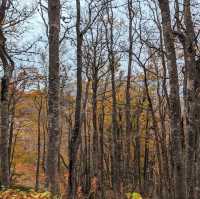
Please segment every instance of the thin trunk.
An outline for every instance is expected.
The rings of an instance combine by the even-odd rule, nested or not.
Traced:
[[[13,106],[12,109],[12,113],[11,118],[10,127],[9,131],[10,129],[9,142],[9,146],[8,150],[9,156],[9,172],[11,172],[12,163],[11,158],[12,149],[13,145],[13,141],[14,129],[14,124],[15,112],[15,108],[16,104],[14,101],[12,105]],[[14,98],[13,100],[15,100]]]
[[[146,120],[145,135],[145,145],[144,156],[143,171],[143,193],[144,195],[148,195],[149,194],[148,183],[149,179],[148,178],[149,160],[149,111],[147,111],[146,116]]]
[[[43,121],[43,125],[42,130],[43,128],[43,144],[42,159],[42,167],[44,171],[45,174],[46,171],[45,165],[46,157],[46,135],[47,129],[46,125],[47,127],[46,122]]]
[[[76,20],[76,26],[77,46],[77,50],[76,54],[77,58],[77,89],[76,98],[75,115],[75,119],[74,128],[72,132],[69,149],[69,173],[70,173],[68,181],[68,197],[72,199],[75,199],[76,191],[76,177],[77,159],[78,151],[81,141],[81,112],[82,106],[81,108],[82,96],[82,50],[83,36],[81,30],[81,9],[80,0],[76,0],[76,15],[77,13]]]
[[[144,82],[147,98],[149,105],[149,107],[152,119],[153,127],[153,131],[154,129],[155,135],[156,153],[158,161],[159,178],[158,193],[160,198],[163,199],[163,186],[162,171],[163,173],[162,162],[160,146],[159,133],[159,128],[157,122],[155,113],[152,100],[150,94],[148,82],[147,71],[145,67],[146,66],[143,66],[144,76]]]
[[[35,190],[38,191],[39,189],[40,182],[38,181],[40,181],[39,176],[40,178],[40,167],[41,151],[41,118],[42,103],[42,97],[41,95],[41,100],[40,102],[41,104],[38,105],[41,107],[38,107],[38,111],[37,126],[38,129],[37,130],[38,135],[37,140],[37,157],[36,172],[35,181],[36,179],[35,184]]]
[[[126,170],[125,178],[127,182],[128,184],[129,182],[130,177],[130,173],[131,151],[131,140],[132,138],[131,133],[132,129],[131,122],[131,98],[130,94],[131,84],[132,64],[133,58],[133,15],[134,13],[133,8],[133,4],[132,0],[128,0],[128,8],[129,26],[129,41],[128,60],[128,71],[126,87],[126,104],[125,108],[126,118],[126,147],[127,145],[126,154],[126,165],[125,172]]]
[[[93,75],[92,90],[93,91],[92,96],[92,115],[93,133],[93,172],[94,176],[98,176],[98,171],[99,157],[98,159],[99,153],[98,155],[99,147],[98,149],[99,143],[99,139],[97,125],[97,92],[98,80],[98,76],[97,78],[98,73],[97,69],[93,69],[95,70]]]
[[[116,82],[115,78],[116,68],[116,58],[114,52],[114,21],[113,16],[112,3],[108,1],[107,9],[106,9],[108,20],[107,24],[105,24],[106,31],[106,35],[109,63],[109,68],[111,72],[111,78],[112,98],[112,155],[111,159],[112,163],[112,180],[113,190],[115,194],[116,199],[120,198],[121,185],[120,174],[121,176],[120,169],[120,154],[119,133],[117,117],[117,108],[116,87]]]

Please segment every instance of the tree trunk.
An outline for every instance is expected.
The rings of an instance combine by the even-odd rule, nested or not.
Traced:
[[[112,145],[113,149],[112,160],[112,174],[113,172],[112,179],[113,188],[115,195],[116,199],[120,198],[120,192],[121,188],[120,183],[121,183],[120,176],[120,158],[120,148],[119,141],[120,143],[119,137],[119,133],[117,117],[117,107],[116,88],[116,82],[115,78],[116,68],[116,61],[114,53],[114,44],[113,25],[114,21],[113,20],[113,15],[112,4],[111,6],[109,2],[108,4],[109,8],[107,8],[108,21],[107,34],[107,42],[109,57],[109,65],[111,73],[111,78],[112,98],[112,141],[113,141]]]
[[[126,104],[125,108],[126,118],[126,147],[127,145],[126,152],[126,171],[125,178],[128,183],[131,181],[129,181],[130,177],[130,173],[131,151],[131,142],[132,138],[131,134],[132,129],[131,122],[131,99],[130,95],[131,83],[132,65],[133,55],[133,15],[134,13],[133,8],[133,4],[132,0],[128,0],[128,4],[129,30],[129,41],[128,60],[128,70],[126,88],[126,94],[125,92],[126,98]]]
[[[60,130],[60,92],[60,86],[59,51],[59,43],[60,21],[60,0],[49,0],[48,3],[49,30],[49,79],[48,102],[48,143],[47,150],[46,171],[46,175],[49,189],[53,194],[57,194],[59,192],[58,175],[58,158],[59,152]]]
[[[3,186],[8,187],[10,184],[10,174],[9,169],[10,171],[9,148],[9,143],[10,133],[9,128],[10,130],[9,118],[10,114],[9,113],[9,86],[12,75],[14,68],[14,63],[7,53],[5,45],[6,39],[3,33],[0,29],[0,39],[1,37],[0,46],[0,58],[2,62],[3,66],[4,74],[3,78],[1,80],[1,140],[0,138],[1,144],[1,166],[2,184]],[[2,4],[3,6],[3,1]]]
[[[181,111],[179,93],[179,88],[177,68],[176,57],[174,42],[173,34],[171,26],[171,19],[170,14],[169,1],[167,0],[159,0],[159,6],[161,11],[162,23],[163,33],[166,53],[168,70],[169,72],[169,76],[170,94],[169,98],[170,102],[170,121],[172,141],[172,152],[174,167],[174,181],[175,195],[175,199],[185,199],[186,194],[185,191],[186,187],[185,186],[185,173],[184,164],[183,166],[184,159],[181,142],[182,129],[181,126]]]
[[[79,147],[81,140],[81,112],[82,92],[82,51],[83,35],[80,28],[81,28],[81,9],[80,0],[76,0],[76,10],[77,14],[76,19],[76,25],[77,45],[77,50],[76,54],[77,58],[77,90],[76,97],[75,116],[74,129],[73,129],[70,142],[69,151],[69,170],[68,189],[68,197],[71,199],[75,199],[76,191],[76,175],[77,159],[77,155]]]
[[[35,190],[38,191],[39,189],[40,181],[39,183],[40,178],[39,180],[40,174],[40,168],[41,152],[41,119],[42,103],[42,97],[44,96],[39,96],[40,100],[39,104],[37,105],[39,106],[37,112],[38,110],[37,125],[37,134],[38,132],[37,141],[37,159],[36,170],[35,181],[36,179],[35,184]]]
[[[186,88],[186,133],[187,167],[187,194],[187,199],[195,199],[195,169],[196,171],[195,159],[197,147],[197,137],[199,137],[199,127],[200,117],[199,113],[200,109],[199,102],[199,85],[198,81],[199,81],[198,71],[195,60],[196,56],[195,47],[196,49],[195,42],[195,36],[190,7],[190,0],[184,0],[184,21],[186,29],[185,34],[184,53],[186,73],[186,77],[187,81]]]
[[[8,187],[10,183],[9,164],[9,155],[8,151],[9,147],[9,112],[8,108],[9,94],[9,78],[8,78],[4,76],[2,79],[2,85],[1,83],[2,88],[1,93],[1,166],[2,184],[3,186]]]
[[[99,147],[98,149],[99,144],[99,140],[97,124],[97,95],[98,77],[97,69],[94,69],[93,75],[92,90],[93,91],[92,96],[92,110],[93,118],[92,116],[93,132],[93,174],[96,176],[98,176],[99,172],[98,171],[99,157]]]

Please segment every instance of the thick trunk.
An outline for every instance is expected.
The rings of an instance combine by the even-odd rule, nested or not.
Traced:
[[[9,112],[8,108],[9,94],[9,78],[8,78],[4,76],[2,79],[2,81],[1,88],[2,86],[1,95],[1,167],[2,181],[2,185],[6,187],[8,187],[10,183],[9,164],[9,141]]]
[[[8,54],[6,48],[6,39],[2,30],[2,25],[5,18],[6,11],[9,7],[7,6],[8,0],[2,0],[0,8],[0,57],[3,67],[4,75],[2,79],[1,80],[1,139],[0,137],[1,144],[0,148],[1,152],[1,174],[2,186],[8,187],[10,183],[9,162],[9,132],[9,86],[12,75],[14,68],[14,64],[11,58]]]
[[[184,159],[181,143],[181,136],[182,132],[181,121],[181,111],[179,93],[179,89],[178,76],[175,50],[173,34],[171,26],[171,21],[169,5],[169,1],[167,0],[159,0],[159,4],[161,12],[163,33],[165,46],[167,60],[167,64],[169,73],[170,97],[169,95],[170,105],[170,124],[171,128],[172,146],[172,152],[174,168],[174,181],[175,195],[175,199],[184,199],[186,195],[185,190],[186,189],[185,184],[185,171],[183,163]]]
[[[49,189],[53,194],[57,194],[59,192],[58,179],[58,158],[59,152],[60,130],[60,120],[59,122],[60,116],[60,87],[59,52],[59,43],[60,21],[60,0],[49,0],[48,3],[49,30],[49,79],[48,102],[48,143],[47,150],[46,171],[46,175]]]
[[[10,129],[9,118],[9,86],[12,75],[14,68],[14,64],[12,60],[9,56],[6,50],[5,46],[5,42],[6,40],[4,36],[2,31],[0,31],[0,36],[3,40],[1,41],[0,50],[0,58],[3,64],[4,75],[1,81],[1,140],[1,165],[2,181],[2,185],[6,187],[8,187],[10,183],[10,176],[9,169],[10,171],[9,148],[9,140],[10,134],[9,127]]]
[[[194,41],[195,36],[190,7],[190,0],[184,0],[184,21],[186,29],[185,35],[184,56],[185,60],[186,76],[187,81],[186,88],[186,133],[187,165],[187,199],[195,199],[195,169],[196,171],[195,164],[195,158],[197,146],[197,137],[199,133],[199,127],[200,117],[199,113],[200,109],[199,104],[199,85],[198,80],[199,78],[195,60],[195,49],[196,47]]]

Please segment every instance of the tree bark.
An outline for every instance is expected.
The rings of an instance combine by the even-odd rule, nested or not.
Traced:
[[[60,77],[59,54],[59,44],[60,22],[60,0],[49,0],[48,3],[49,30],[49,78],[48,101],[48,140],[47,151],[46,170],[46,174],[48,185],[48,189],[54,194],[58,194],[59,190],[58,179],[58,162],[60,134]]]
[[[184,165],[183,163],[184,159],[181,142],[182,127],[181,126],[181,111],[179,93],[179,88],[177,68],[176,57],[174,42],[173,34],[171,26],[171,19],[170,14],[169,1],[167,0],[159,0],[159,5],[161,12],[163,33],[165,46],[167,60],[167,64],[169,73],[169,78],[170,94],[169,98],[170,102],[170,121],[172,141],[172,152],[174,167],[174,181],[175,195],[175,199],[185,199],[186,195],[185,190],[186,190],[185,183],[185,172]]]
[[[126,86],[126,94],[125,92],[126,98],[126,104],[125,108],[126,118],[126,147],[127,145],[126,152],[126,171],[125,178],[127,182],[129,182],[130,176],[130,172],[131,150],[131,142],[132,138],[131,134],[132,129],[131,120],[131,99],[130,95],[131,83],[132,65],[133,57],[133,19],[134,15],[133,6],[133,2],[132,0],[128,0],[128,9],[129,27],[129,40],[128,59],[128,70]]]
[[[0,58],[2,62],[4,74],[1,80],[1,140],[0,138],[1,144],[0,148],[1,152],[1,174],[2,186],[7,187],[9,187],[10,183],[10,171],[9,148],[9,136],[10,138],[9,132],[10,134],[9,127],[10,127],[9,120],[9,86],[14,68],[14,63],[9,55],[8,55],[6,47],[6,39],[3,32],[2,28],[3,22],[5,19],[6,10],[10,7],[7,4],[10,2],[7,0],[2,0],[0,8]]]
[[[106,38],[108,53],[109,67],[111,74],[111,79],[112,99],[112,153],[112,181],[113,189],[116,199],[118,199],[122,196],[120,196],[121,188],[121,182],[122,182],[120,177],[124,177],[122,176],[121,175],[121,168],[120,170],[121,164],[121,160],[120,147],[121,149],[120,143],[120,139],[118,126],[117,113],[117,108],[116,87],[116,64],[117,66],[116,58],[114,52],[114,18],[112,4],[111,2],[107,2],[107,7],[106,11],[107,13],[108,21],[105,28],[106,28]]]
[[[199,75],[195,60],[196,56],[195,47],[196,49],[195,42],[195,37],[194,28],[192,20],[191,12],[190,8],[191,4],[190,0],[184,0],[184,21],[186,29],[185,34],[184,51],[186,79],[187,82],[186,87],[186,136],[187,164],[186,169],[187,167],[187,199],[195,199],[195,178],[196,162],[195,158],[197,150],[197,135],[199,138],[199,127],[200,117],[199,113],[200,109],[199,102],[199,82],[198,84]]]
[[[41,153],[41,116],[43,101],[43,97],[42,95],[38,97],[40,98],[38,103],[39,104],[35,105],[39,107],[36,107],[38,113],[37,114],[37,135],[38,133],[37,138],[37,162],[36,167],[35,184],[35,190],[38,191],[40,186],[40,180],[39,182],[40,174],[40,169]],[[35,99],[35,103],[37,103],[36,100],[38,99]]]
[[[69,149],[69,170],[68,189],[68,197],[72,199],[74,199],[76,194],[76,179],[77,155],[79,147],[81,140],[81,121],[82,93],[82,53],[83,35],[81,31],[81,9],[80,0],[76,0],[76,15],[77,13],[76,20],[76,26],[77,46],[77,50],[76,54],[77,58],[77,91],[76,95],[75,116],[75,121],[74,126],[71,137]]]

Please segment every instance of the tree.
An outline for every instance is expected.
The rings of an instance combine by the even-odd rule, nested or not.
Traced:
[[[159,0],[159,6],[161,11],[162,23],[163,34],[166,53],[167,63],[169,73],[170,97],[169,95],[170,105],[170,121],[172,141],[172,158],[174,166],[174,183],[175,195],[175,199],[182,199],[186,198],[185,190],[185,176],[183,160],[183,151],[181,141],[182,132],[181,121],[181,112],[179,92],[179,87],[177,67],[177,62],[175,49],[174,42],[173,33],[171,25],[171,19],[169,5],[169,0]]]
[[[76,190],[76,172],[77,154],[81,139],[80,135],[81,131],[80,132],[81,124],[81,111],[82,91],[82,50],[83,38],[83,34],[81,30],[81,7],[80,0],[76,0],[76,15],[77,13],[76,20],[76,28],[77,46],[77,50],[76,54],[77,58],[77,86],[76,97],[75,118],[74,127],[72,135],[70,140],[69,153],[69,173],[70,173],[68,181],[68,197],[73,199],[75,198]]]
[[[187,152],[186,156],[187,162],[186,166],[187,170],[186,169],[187,181],[187,198],[190,199],[195,198],[195,188],[196,184],[195,179],[195,172],[196,168],[195,163],[195,156],[199,156],[196,154],[197,148],[196,140],[199,136],[199,126],[198,124],[200,119],[199,110],[199,99],[198,95],[199,91],[198,90],[200,85],[199,82],[199,70],[196,64],[196,44],[194,27],[192,19],[191,10],[191,0],[184,0],[184,23],[186,28],[184,36],[184,52],[186,80],[187,81],[186,88],[186,102],[185,106],[186,110],[186,144]]]
[[[130,94],[131,84],[132,66],[133,60],[133,21],[134,17],[133,2],[132,0],[128,0],[128,13],[129,27],[128,25],[129,35],[128,40],[129,40],[128,59],[128,70],[126,88],[126,137],[127,141],[126,142],[127,146],[126,157],[126,173],[125,177],[128,181],[129,179],[130,172],[131,164],[130,166],[131,148],[131,140],[132,138],[131,133],[132,129],[131,118],[131,98]]]
[[[84,36],[92,25],[95,22],[101,11],[103,6],[102,7],[100,3],[100,7],[97,11],[93,17],[93,10],[94,10],[99,7],[96,1],[89,1],[88,4],[88,19],[86,20],[86,24],[84,28],[82,28],[81,23],[82,23],[81,12],[81,2],[80,0],[76,0],[76,63],[77,69],[76,76],[77,80],[76,85],[76,96],[75,111],[74,126],[70,140],[69,149],[69,172],[70,174],[68,180],[68,197],[74,199],[76,194],[76,178],[77,158],[78,152],[81,141],[81,122],[82,100],[82,81],[83,59],[83,42]]]
[[[7,0],[3,0],[0,7],[0,57],[3,66],[4,74],[3,78],[1,80],[1,166],[2,184],[3,186],[8,187],[10,183],[10,175],[9,170],[10,172],[9,161],[9,131],[9,106],[8,108],[9,102],[9,86],[12,75],[14,68],[14,63],[10,56],[8,54],[6,47],[6,39],[3,32],[2,28],[5,18],[7,9],[8,11],[10,4],[11,3]]]
[[[116,86],[116,68],[118,63],[117,60],[117,56],[116,56],[114,51],[115,47],[114,34],[114,18],[113,7],[112,2],[108,1],[107,0],[106,15],[107,19],[104,21],[106,34],[106,40],[108,55],[110,74],[111,72],[111,80],[112,100],[112,148],[112,171],[112,181],[113,189],[115,196],[117,199],[121,197],[121,182],[120,178],[122,177],[121,168],[121,156],[120,152],[122,152],[121,149],[120,142],[120,138],[118,126],[117,111],[117,107]]]
[[[58,157],[59,153],[60,133],[60,94],[60,73],[59,48],[59,44],[60,22],[60,0],[49,0],[48,3],[49,30],[49,76],[48,99],[48,140],[46,165],[46,169],[47,187],[53,194],[57,194],[59,192],[58,175]]]

